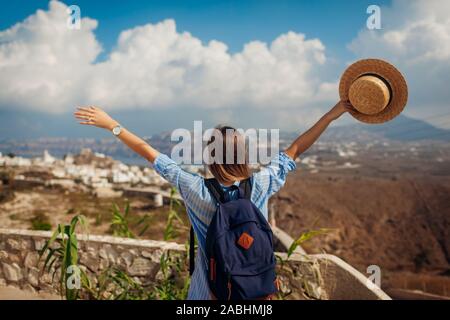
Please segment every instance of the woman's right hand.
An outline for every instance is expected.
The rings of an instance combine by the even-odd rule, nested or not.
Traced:
[[[340,101],[325,115],[332,121],[338,119],[340,116],[346,112],[352,111],[355,110],[349,101]]]
[[[99,108],[92,106],[87,107],[78,107],[76,112],[74,114],[76,118],[81,121],[80,124],[86,125],[90,125],[109,130],[111,130],[118,125],[118,122],[111,118],[106,112]]]

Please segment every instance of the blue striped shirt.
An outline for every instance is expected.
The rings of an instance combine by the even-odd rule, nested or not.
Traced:
[[[210,299],[209,288],[207,278],[207,261],[205,253],[205,249],[207,229],[216,211],[216,203],[210,195],[202,176],[185,171],[174,161],[164,154],[160,154],[156,159],[154,164],[155,171],[159,174],[177,189],[184,201],[190,221],[194,229],[199,247],[195,261],[195,270],[192,276],[188,295],[188,299],[199,300],[206,300]],[[270,164],[252,175],[252,187],[251,200],[260,210],[266,219],[268,219],[268,211],[267,207],[269,197],[278,191],[284,184],[288,173],[296,168],[295,162],[288,156],[285,153],[281,152],[271,160]],[[238,181],[235,185],[239,185]]]

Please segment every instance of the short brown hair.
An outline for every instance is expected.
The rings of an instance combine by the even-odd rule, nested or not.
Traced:
[[[219,182],[226,183],[243,180],[251,176],[251,171],[248,163],[247,154],[245,146],[245,137],[234,128],[229,126],[218,126],[216,128],[222,136],[223,146],[223,151],[222,153],[223,157],[222,161],[214,162],[208,166],[208,168],[212,174]],[[225,161],[226,153],[227,139],[233,139],[233,160],[231,164],[230,161]],[[244,159],[243,163],[240,163],[239,154],[239,150],[244,150]],[[208,145],[214,141],[214,135],[208,140]],[[215,157],[214,151],[210,154]],[[229,134],[231,131],[232,135]]]

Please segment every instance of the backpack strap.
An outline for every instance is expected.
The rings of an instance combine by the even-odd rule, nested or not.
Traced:
[[[193,227],[191,224],[190,231],[189,240],[190,244],[189,249],[189,273],[191,277],[193,273],[195,268],[195,236]]]
[[[251,198],[252,187],[251,178],[248,178],[240,182],[239,187],[240,197],[246,199],[250,200]]]
[[[223,190],[219,182],[214,178],[209,178],[211,179],[205,179],[205,184],[213,198],[214,198],[216,202],[220,204],[225,202],[225,195]]]
[[[222,187],[218,181],[214,177],[209,179],[205,179],[205,183],[210,193],[218,204],[224,203],[226,199],[225,194]],[[239,185],[239,193],[240,197],[246,199],[250,200],[252,188],[251,180],[252,179],[248,178],[241,181]]]
[[[214,177],[209,179],[205,179],[205,184],[214,200],[219,204],[224,203],[224,192],[222,188],[218,182]],[[189,240],[190,245],[189,250],[189,272],[191,276],[194,272],[195,266],[195,235],[194,230],[191,224]]]

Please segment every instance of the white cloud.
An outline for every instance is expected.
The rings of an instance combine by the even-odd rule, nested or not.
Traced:
[[[383,7],[381,11],[382,23],[382,30],[362,30],[348,47],[360,57],[381,57],[397,65],[404,73],[409,84],[410,96],[407,112],[425,118],[434,114],[441,114],[449,109],[450,93],[449,87],[450,79],[450,1],[430,0],[394,0],[391,7]],[[439,125],[439,121],[434,122]]]
[[[247,118],[257,116],[258,110],[276,126],[291,128],[310,123],[319,117],[322,111],[337,99],[337,79],[328,79],[331,69],[324,45],[319,39],[308,39],[301,33],[287,32],[269,43],[254,41],[247,43],[240,52],[230,54],[225,43],[215,40],[205,43],[189,33],[177,31],[173,20],[139,26],[122,32],[112,52],[101,63],[95,62],[102,49],[94,33],[98,22],[90,18],[83,18],[80,31],[67,29],[67,6],[54,0],[46,11],[41,10],[6,30],[0,32],[0,109],[32,110],[50,113],[64,113],[81,104],[96,104],[111,110],[141,109],[188,110],[192,108],[217,109],[204,115],[217,121],[225,117],[231,121],[245,112]],[[391,6],[382,8],[382,30],[361,30],[348,47],[360,58],[379,57],[391,61],[405,73],[410,89],[410,98],[406,113],[424,118],[447,111],[450,99],[450,21],[450,1],[430,0],[394,0]],[[442,126],[442,118],[434,123]]]
[[[174,20],[167,20],[154,24],[148,24],[124,31],[120,34],[117,45],[104,62],[94,62],[102,49],[94,34],[97,21],[83,17],[80,30],[69,30],[66,26],[67,14],[65,5],[59,2],[52,1],[48,11],[38,11],[24,21],[0,33],[0,108],[14,108],[29,109],[55,113],[67,111],[80,104],[97,104],[109,109],[141,108],[146,109],[190,106],[208,108],[227,107],[282,108],[310,106],[322,101],[328,101],[336,97],[336,83],[327,83],[318,78],[315,71],[326,63],[325,48],[320,39],[306,39],[303,34],[291,32],[281,35],[269,44],[258,41],[247,43],[241,52],[230,54],[225,43],[213,40],[206,44],[187,32],[177,32]]]
[[[20,108],[53,112],[62,110],[74,102],[79,94],[82,83],[93,62],[101,49],[92,32],[97,27],[97,21],[86,18],[82,19],[83,29],[78,32],[73,32],[66,27],[67,14],[65,5],[57,2],[50,2],[49,11],[39,10],[27,19],[0,33],[0,106],[10,108]]]

